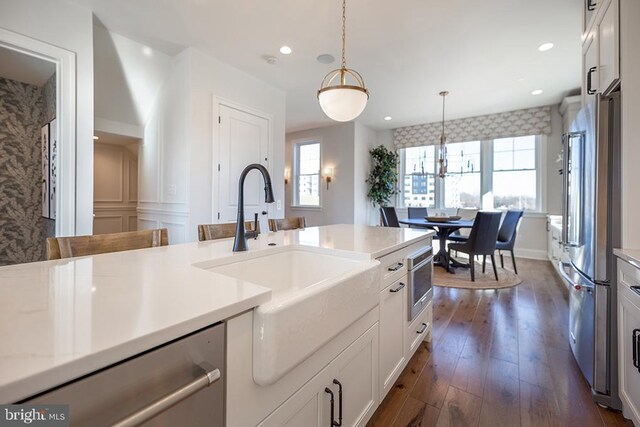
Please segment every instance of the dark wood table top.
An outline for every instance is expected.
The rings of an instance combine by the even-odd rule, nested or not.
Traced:
[[[453,228],[457,229],[464,228],[472,228],[474,220],[461,220],[446,222],[441,222],[429,221],[425,219],[417,219],[403,219],[398,221],[402,224],[415,226],[422,227],[436,227],[440,229],[449,228]]]

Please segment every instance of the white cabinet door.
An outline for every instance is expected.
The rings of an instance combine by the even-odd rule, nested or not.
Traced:
[[[629,295],[632,291],[622,284],[619,286],[618,301],[618,308],[619,372],[619,390],[623,403],[625,416],[630,417],[636,425],[640,425],[640,356],[639,352],[640,340],[640,308],[632,302],[631,297],[640,301],[640,297],[636,297]],[[636,359],[634,362],[634,354]]]
[[[406,342],[407,348],[405,354],[405,358],[410,359],[413,355],[422,341],[430,341],[430,334],[432,333],[433,311],[433,301],[429,301],[429,302],[422,312],[408,325],[406,332],[407,337]]]
[[[612,0],[608,6],[606,11],[598,28],[599,54],[599,63],[598,74],[599,82],[598,86],[601,92],[605,92],[615,84],[619,78],[619,4],[618,0]]]
[[[339,419],[341,408],[342,412],[342,427],[365,426],[375,411],[378,401],[378,325],[375,325],[351,345],[331,363],[333,375],[332,381],[328,386],[335,394],[335,422]],[[342,402],[340,402],[340,388],[342,388]]]
[[[331,372],[329,366],[325,368],[294,394],[283,404],[259,424],[258,427],[279,427],[283,426],[292,427],[318,427],[330,424],[328,411],[329,399],[328,395],[324,392],[325,386],[330,380],[331,376]]]
[[[383,398],[391,388],[400,374],[405,361],[404,348],[405,350],[404,333],[404,329],[406,322],[407,299],[406,278],[406,274],[403,278],[391,284],[380,293],[380,352],[379,356],[380,360],[380,382],[381,398]]]
[[[583,105],[589,102],[598,92],[599,77],[598,76],[598,39],[596,31],[592,31],[585,42],[585,48],[583,58],[583,83],[582,87]]]

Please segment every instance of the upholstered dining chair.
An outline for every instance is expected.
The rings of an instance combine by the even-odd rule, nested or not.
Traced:
[[[388,227],[393,227],[400,228],[400,225],[395,208],[391,206],[390,206],[380,208],[380,213],[383,226]]]
[[[47,260],[52,260],[131,250],[163,246],[168,246],[168,231],[165,227],[161,229],[155,229],[138,231],[85,236],[57,237],[47,238],[46,245]]]
[[[479,211],[476,216],[469,237],[466,242],[456,243],[450,243],[448,246],[448,259],[451,259],[451,251],[463,252],[469,255],[469,264],[472,281],[475,281],[475,266],[474,257],[477,255],[483,255],[483,273],[485,269],[486,256],[490,256],[496,280],[498,280],[498,275],[496,267],[494,254],[496,249],[496,244],[498,232],[500,226],[501,212],[485,212]]]
[[[221,224],[198,224],[198,237],[199,241],[205,241],[221,239],[235,237],[236,227],[236,223],[225,223]],[[254,232],[254,222],[250,221],[245,221],[245,230],[248,232]],[[260,234],[260,225],[258,221],[257,226],[257,234]]]
[[[505,250],[510,252],[513,266],[515,274],[518,274],[516,264],[514,253],[515,242],[517,233],[523,214],[523,210],[509,210],[506,214],[498,233],[496,246],[496,250],[498,250],[500,255],[501,267],[504,268],[504,259],[501,251]]]
[[[426,207],[408,207],[408,218],[411,219],[424,219],[428,216],[428,212]],[[408,226],[411,228],[416,228],[418,227],[412,226]]]
[[[287,230],[302,229],[306,227],[306,217],[290,217],[292,218],[276,219],[269,219],[269,231],[276,232],[282,230]]]
[[[468,238],[471,231],[470,229],[462,229],[454,231],[450,234],[448,240],[456,242],[465,242]],[[474,220],[479,210],[478,208],[457,208],[457,216],[460,216],[462,220]]]

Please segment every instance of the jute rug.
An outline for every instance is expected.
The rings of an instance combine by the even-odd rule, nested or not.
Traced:
[[[496,281],[490,259],[487,259],[486,274],[482,274],[482,262],[475,262],[475,282],[471,281],[470,269],[466,268],[455,268],[455,274],[448,273],[444,268],[438,266],[434,266],[434,271],[433,284],[437,286],[470,289],[498,289],[516,286],[522,282],[520,278],[512,271],[508,269],[504,269],[500,267],[498,255],[496,261],[499,281]],[[460,257],[456,259],[463,263],[467,263],[469,259]],[[505,267],[512,261],[509,259],[505,259]]]

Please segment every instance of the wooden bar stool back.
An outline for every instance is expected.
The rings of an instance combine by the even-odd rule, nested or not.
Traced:
[[[235,237],[236,223],[224,223],[222,224],[202,224],[198,225],[198,237],[199,241],[205,241],[221,239]],[[254,232],[254,223],[251,221],[245,221],[245,231]],[[257,233],[260,234],[260,225],[258,222],[257,227]]]
[[[306,221],[305,217],[290,217],[292,218],[276,219],[269,219],[269,227],[270,231],[274,232],[282,230],[288,230],[301,229],[306,227]]]
[[[60,237],[47,238],[46,245],[47,259],[52,260],[131,250],[163,246],[168,246],[168,231],[165,227],[161,229],[157,229],[118,233],[84,236]]]

